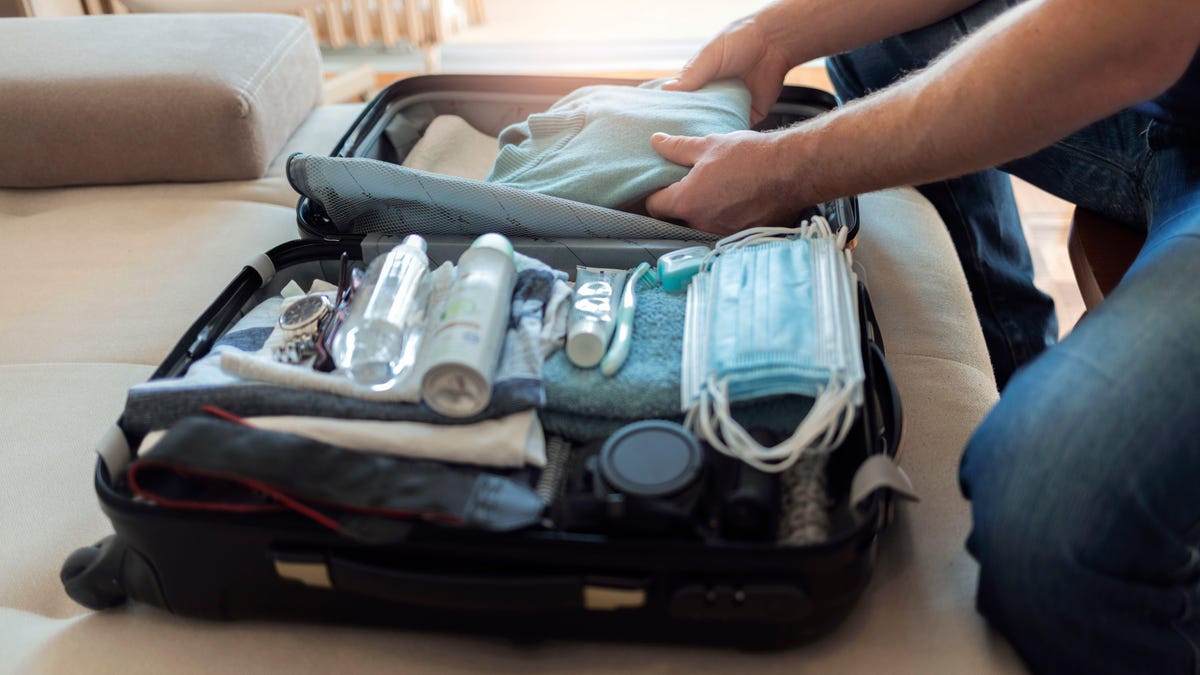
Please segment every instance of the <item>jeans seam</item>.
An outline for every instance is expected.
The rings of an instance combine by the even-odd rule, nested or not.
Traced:
[[[1013,366],[1017,364],[1018,359],[1012,345],[1013,339],[1009,326],[1001,319],[993,301],[993,290],[986,274],[979,274],[980,282],[983,287],[984,300],[990,315],[995,322],[1004,338],[1004,347]],[[978,243],[971,227],[964,227],[964,231],[968,240],[971,260],[971,264],[977,271],[980,267],[980,260],[975,250]],[[967,223],[967,219],[960,205],[954,190],[950,189],[945,181],[939,184],[945,187],[959,222]]]
[[[1172,215],[1160,225],[1158,227],[1165,227],[1179,219],[1193,214],[1200,213],[1200,207],[1190,207]],[[1200,233],[1188,232],[1174,233],[1156,243],[1157,244],[1179,238],[1195,238],[1200,237]]]
[[[1113,161],[1104,155],[1093,152],[1083,146],[1070,142],[1070,137],[1062,140],[1057,143],[1059,147],[1084,156],[1097,163],[1118,171],[1136,183],[1138,176],[1137,169],[1127,167]],[[1138,166],[1142,166],[1143,159],[1139,159]]]
[[[1184,587],[1179,589],[1183,599],[1183,609],[1179,616],[1169,622],[1172,629],[1182,637],[1185,645],[1189,647],[1192,655],[1192,665],[1191,672],[1195,675],[1200,675],[1200,643],[1189,634],[1186,624],[1193,620],[1196,607],[1192,594],[1193,587]],[[1077,551],[1071,551],[1068,555],[1072,564],[1093,574],[1108,578],[1114,579],[1128,583],[1128,579],[1113,575],[1106,571],[1097,568],[1078,555]]]
[[[1146,220],[1145,226],[1148,231],[1154,216],[1152,212],[1153,204],[1147,182],[1149,178],[1148,172],[1152,166],[1152,162],[1158,151],[1151,142],[1151,136],[1154,132],[1152,123],[1141,133],[1146,140],[1146,150],[1140,158],[1136,170],[1135,187],[1138,192],[1138,197],[1142,204],[1142,210]]]
[[[1190,232],[1179,232],[1167,235],[1161,238],[1157,238],[1152,242],[1148,242],[1142,249],[1134,263],[1134,267],[1140,267],[1139,262],[1146,256],[1169,244],[1170,242],[1181,239],[1200,239],[1200,233]],[[1200,207],[1185,209],[1185,210],[1173,215],[1156,228],[1166,227],[1177,219],[1195,213],[1200,213]]]

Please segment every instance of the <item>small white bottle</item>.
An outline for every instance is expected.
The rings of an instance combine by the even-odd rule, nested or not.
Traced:
[[[470,417],[483,411],[490,401],[492,383],[500,358],[509,321],[511,300],[516,278],[513,248],[508,239],[499,234],[489,233],[479,237],[459,259],[456,279],[449,292],[445,306],[426,342],[423,360],[426,368],[422,383],[422,398],[434,411],[449,417]]]
[[[345,322],[339,327],[332,346],[332,355],[337,368],[355,381],[378,390],[385,390],[414,368],[420,343],[428,292],[428,262],[425,239],[417,235],[409,235],[386,255],[378,257],[368,266],[362,285],[356,292]]]

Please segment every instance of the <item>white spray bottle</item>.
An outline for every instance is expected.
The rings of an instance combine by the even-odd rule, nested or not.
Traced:
[[[516,274],[512,243],[501,234],[490,233],[479,237],[459,259],[456,278],[434,330],[427,338],[425,359],[426,369],[422,384],[422,400],[438,413],[457,418],[474,416],[483,411],[490,401],[491,389],[506,335]]]

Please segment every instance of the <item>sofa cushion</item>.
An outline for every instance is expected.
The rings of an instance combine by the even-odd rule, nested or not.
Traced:
[[[123,0],[125,7],[133,12],[164,12],[181,13],[204,12],[293,12],[310,7],[314,4],[313,0]]]
[[[914,189],[897,189],[868,194],[859,198],[863,231],[854,259],[866,270],[865,281],[870,290],[878,319],[885,328],[883,336],[888,355],[903,354],[965,364],[991,377],[992,370],[982,333],[958,259],[936,209]]]
[[[59,364],[55,365],[0,365],[0,439],[0,459],[5,470],[0,473],[0,558],[0,605],[54,617],[77,615],[84,610],[66,597],[57,575],[63,561],[76,548],[87,545],[111,532],[111,526],[101,512],[91,482],[97,440],[118,419],[127,388],[149,377],[153,367],[109,364]]]
[[[0,295],[0,315],[5,317],[4,330],[0,331],[0,363],[85,362],[115,362],[157,364],[200,314],[250,258],[296,236],[295,208],[233,201],[207,200],[184,201],[143,196],[132,203],[115,192],[110,198],[17,217],[0,217],[0,236],[8,253],[0,277],[11,291]]]
[[[7,47],[0,68],[0,123],[6,148],[0,155],[0,186],[25,187],[146,182],[240,180],[261,176],[286,140],[318,101],[322,84],[320,55],[307,23],[297,17],[252,14],[128,15],[48,19],[0,19],[0,43]]]
[[[361,104],[318,105],[286,142],[268,167],[265,176],[252,180],[193,183],[152,183],[133,185],[112,185],[31,189],[0,189],[0,220],[7,216],[30,216],[38,213],[71,207],[82,208],[101,203],[123,203],[135,208],[145,198],[179,200],[181,209],[192,209],[198,206],[187,202],[242,201],[276,205],[294,209],[299,197],[285,177],[286,159],[296,151],[327,156],[364,108]],[[62,227],[71,227],[72,223],[60,223]]]

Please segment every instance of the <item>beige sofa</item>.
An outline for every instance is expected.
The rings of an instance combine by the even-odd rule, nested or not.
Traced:
[[[0,455],[5,469],[0,478],[0,671],[17,673],[352,672],[779,672],[1018,673],[1022,666],[1003,640],[990,631],[972,608],[976,568],[963,549],[970,513],[956,486],[957,457],[968,435],[997,397],[984,345],[951,244],[933,208],[909,188],[862,197],[862,235],[857,257],[864,267],[908,417],[902,462],[923,500],[899,505],[897,521],[884,537],[875,577],[854,612],[832,634],[802,648],[760,653],[663,645],[560,642],[525,648],[492,639],[336,626],[197,622],[136,604],[96,614],[68,600],[57,578],[59,565],[74,548],[93,542],[110,531],[92,492],[93,447],[120,412],[126,388],[146,378],[188,325],[252,255],[296,236],[295,196],[282,177],[282,160],[293,151],[328,152],[359,111],[356,106],[320,106],[311,111],[258,179],[229,182],[0,190],[0,237],[6,253],[3,273],[7,292],[0,296]]]

